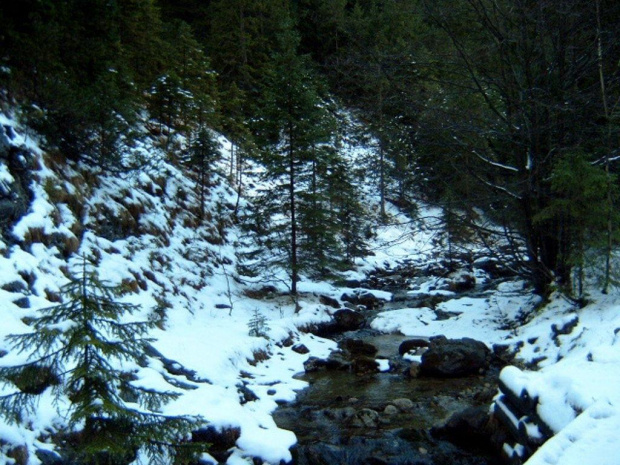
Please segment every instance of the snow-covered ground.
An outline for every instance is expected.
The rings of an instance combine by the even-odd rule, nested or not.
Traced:
[[[154,146],[137,147],[151,154],[152,167],[123,179],[101,175],[97,183],[87,187],[81,173],[67,169],[62,175],[53,170],[33,137],[27,137],[10,117],[0,114],[0,127],[11,127],[14,135],[11,145],[27,147],[37,159],[39,168],[32,181],[34,196],[29,212],[13,227],[14,243],[0,243],[0,298],[3,314],[0,337],[0,364],[10,365],[27,355],[14,353],[4,336],[30,330],[22,320],[53,304],[60,287],[68,281],[63,271],[74,266],[77,255],[97,255],[99,277],[114,284],[125,283],[132,289],[123,299],[140,307],[143,318],[164,305],[167,314],[159,329],[153,329],[154,347],[166,357],[195,372],[194,380],[176,376],[194,387],[164,407],[164,413],[200,415],[216,428],[238,427],[241,432],[227,464],[251,464],[254,456],[269,464],[290,460],[295,434],[277,427],[271,416],[279,401],[291,401],[306,384],[296,378],[308,356],[293,351],[286,339],[305,345],[314,356],[323,357],[336,347],[334,343],[299,331],[304,325],[329,319],[330,309],[319,303],[319,294],[339,298],[343,291],[327,283],[304,280],[299,283],[301,308],[297,313],[292,300],[275,294],[264,299],[249,298],[246,286],[235,280],[236,251],[233,244],[243,238],[229,220],[237,195],[222,182],[210,192],[208,203],[216,214],[212,222],[196,222],[196,190],[194,184],[164,159]],[[473,337],[489,344],[507,344],[517,349],[525,361],[542,360],[536,372],[507,369],[502,376],[516,387],[526,387],[540,396],[540,414],[557,433],[528,461],[528,465],[588,463],[619,464],[620,444],[615,438],[620,427],[620,298],[616,293],[604,296],[592,292],[591,304],[579,310],[559,295],[543,308],[532,313],[540,301],[521,281],[508,281],[484,296],[454,299],[439,305],[439,309],[459,315],[441,321],[427,308],[406,308],[384,311],[372,323],[372,328],[415,336]],[[416,222],[389,205],[390,224],[379,228],[372,247],[376,255],[357,260],[358,269],[345,277],[358,280],[376,267],[393,267],[403,260],[426,264],[436,260],[441,210],[423,207]],[[65,403],[55,404],[46,392],[33,413],[17,426],[0,419],[0,463],[14,463],[6,454],[16,446],[25,446],[29,453],[28,465],[39,464],[36,449],[53,449],[49,433],[66,425]],[[154,357],[148,366],[140,370],[138,383],[157,385],[165,383],[162,363]],[[140,234],[119,238],[109,232],[110,214]],[[248,323],[257,313],[266,319],[266,337],[250,337]],[[6,191],[15,180],[0,159],[0,187]],[[437,293],[437,283],[429,279],[410,293]],[[552,327],[560,328],[577,316],[578,322],[569,334],[558,336]],[[230,154],[223,143],[221,172],[225,172]],[[510,322],[529,314],[528,323],[518,328]],[[79,249],[67,254],[67,247],[80,237]],[[257,400],[243,399],[243,389],[252,390]],[[478,281],[485,280],[484,272],[474,270]],[[79,203],[82,218],[77,218],[75,203]]]

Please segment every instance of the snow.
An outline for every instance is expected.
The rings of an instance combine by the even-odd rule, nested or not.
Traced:
[[[607,401],[600,401],[593,404],[549,440],[527,461],[527,465],[580,465],[584,463],[595,463],[599,465],[614,465],[618,463],[620,447],[618,443],[618,433],[620,426],[620,411],[616,405],[611,404]]]
[[[390,367],[389,360],[383,359],[377,359],[376,362],[378,363],[379,371],[381,372],[385,372],[389,371]]]
[[[30,331],[23,319],[37,315],[39,310],[54,304],[54,297],[67,281],[66,272],[79,265],[79,255],[97,258],[97,270],[102,281],[135,285],[122,299],[141,308],[128,318],[138,322],[165,308],[165,315],[150,335],[156,350],[194,376],[168,373],[161,361],[151,356],[146,367],[135,367],[135,385],[181,393],[178,398],[163,406],[163,413],[202,416],[213,428],[239,428],[241,433],[226,464],[247,465],[257,456],[270,465],[291,459],[290,448],[297,442],[293,433],[279,428],[271,417],[279,402],[291,402],[307,384],[297,378],[307,357],[280,343],[289,337],[308,348],[312,356],[327,357],[337,344],[299,331],[302,326],[330,319],[330,311],[318,302],[320,294],[338,299],[343,293],[357,291],[306,278],[299,282],[300,309],[285,295],[257,301],[246,296],[247,286],[235,278],[237,243],[242,242],[242,233],[231,226],[229,205],[237,204],[236,193],[222,182],[210,191],[207,201],[227,228],[221,241],[213,224],[199,224],[192,212],[197,204],[194,185],[155,147],[140,141],[135,150],[151,159],[151,165],[132,177],[101,176],[96,188],[70,182],[46,166],[36,138],[27,135],[9,115],[0,113],[0,126],[13,128],[11,144],[31,150],[41,167],[32,183],[33,200],[27,213],[12,229],[17,245],[0,244],[0,298],[4,312],[0,335],[1,365],[23,362],[27,354],[15,354],[4,337]],[[620,297],[616,292],[606,296],[591,291],[591,303],[580,310],[557,294],[539,311],[540,299],[520,280],[502,282],[495,291],[440,302],[435,309],[451,316],[442,320],[433,308],[397,308],[390,292],[371,291],[376,297],[390,302],[390,309],[377,314],[370,327],[383,332],[424,337],[443,335],[452,338],[470,337],[487,343],[509,345],[524,362],[538,361],[538,372],[508,367],[501,372],[502,381],[517,393],[524,389],[539,398],[538,413],[556,434],[527,461],[527,465],[617,464],[620,451],[617,434],[620,429]],[[344,274],[343,278],[361,280],[369,270],[394,267],[406,261],[431,266],[442,243],[441,209],[422,205],[415,221],[388,203],[389,223],[379,227],[371,245],[375,255],[357,259],[357,268]],[[25,445],[29,452],[29,465],[40,463],[35,454],[36,448],[55,448],[39,441],[51,431],[66,427],[67,398],[56,403],[47,390],[21,426],[0,420],[0,463],[12,445]],[[54,204],[44,186],[46,182],[64,187],[69,194],[83,196],[84,216],[78,219],[67,204]],[[408,297],[429,296],[456,297],[443,279],[420,279],[408,291]],[[110,214],[135,222],[141,234],[118,239],[94,232],[109,222]],[[76,238],[76,223],[84,224],[80,249],[68,260],[58,238]],[[255,311],[266,318],[268,338],[249,336],[248,323]],[[6,165],[0,160],[0,190],[7,191],[14,180]],[[223,158],[218,170],[225,173],[230,159],[230,143],[221,137]],[[486,274],[475,266],[487,259],[479,258],[471,272],[479,284],[487,282]],[[577,324],[568,335],[553,330],[577,319]],[[257,398],[245,403],[239,388],[249,389]],[[376,204],[376,194],[369,186],[365,192],[369,204]],[[506,452],[523,454],[522,446],[506,445]],[[13,302],[27,296],[30,307],[22,308]],[[351,156],[364,156],[361,147],[349,147]],[[388,360],[378,359],[380,370],[390,369]],[[192,389],[180,389],[167,382],[172,379]],[[404,358],[418,363],[421,356],[408,354]],[[527,425],[532,435],[540,434],[534,425]],[[187,197],[184,208],[179,207],[179,196]],[[285,284],[275,283],[278,289],[286,290]],[[217,462],[206,453],[203,460]]]

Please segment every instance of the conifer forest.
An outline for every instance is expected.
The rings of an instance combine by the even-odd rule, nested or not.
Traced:
[[[0,300],[5,328],[0,330],[0,463],[21,465],[238,464],[528,464],[619,463],[616,449],[601,445],[620,425],[620,396],[605,390],[619,380],[620,178],[620,2],[613,0],[17,0],[0,2]],[[436,376],[429,355],[398,348],[398,361],[366,347],[377,334],[422,339],[427,354],[435,351],[439,335],[450,341],[481,340],[487,364],[470,372],[509,400],[470,392],[485,419],[491,403],[502,423],[513,424],[514,441],[485,430],[465,443],[493,436],[495,452],[475,455],[435,419],[406,437],[410,412],[423,410],[423,400],[348,407],[320,406],[336,439],[308,439],[302,417],[287,421],[287,406],[313,398],[298,393],[318,382],[295,374],[356,372],[354,379],[406,372],[410,383]],[[398,435],[398,455],[378,439],[359,432],[368,427]],[[373,452],[353,452],[358,442],[377,444]],[[456,406],[438,402],[447,418]],[[365,393],[338,396],[365,402]],[[461,398],[452,384],[445,398]],[[505,412],[528,405],[523,416]]]

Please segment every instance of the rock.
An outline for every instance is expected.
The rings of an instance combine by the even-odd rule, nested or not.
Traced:
[[[353,339],[347,338],[339,343],[339,347],[349,353],[351,357],[356,357],[360,356],[373,357],[377,354],[378,350],[375,346],[360,339]]]
[[[515,272],[501,263],[497,259],[490,257],[482,257],[475,260],[473,264],[475,268],[482,270],[489,275],[491,279],[510,277],[515,276]]]
[[[362,375],[376,373],[379,371],[379,365],[375,359],[366,357],[361,357],[353,360],[351,367],[353,372],[359,375]]]
[[[390,404],[386,406],[383,412],[384,414],[389,415],[391,416],[396,414],[399,412],[398,408],[393,405]]]
[[[464,292],[475,288],[476,281],[475,277],[471,274],[465,271],[459,271],[454,273],[453,273],[448,276],[448,290],[455,292]]]
[[[258,400],[258,396],[250,389],[246,386],[242,384],[238,385],[237,386],[237,390],[240,397],[240,402],[242,405],[246,403],[251,402]]]
[[[354,427],[367,428],[375,428],[379,426],[380,421],[378,412],[371,409],[365,408],[362,409],[353,416],[350,421],[350,425]]]
[[[420,364],[416,363],[413,363],[409,368],[406,374],[410,377],[415,378],[419,377],[420,373]]]
[[[325,367],[325,361],[316,357],[309,357],[304,363],[304,369],[306,373],[316,372]]]
[[[422,362],[420,366],[421,374],[429,376],[448,377],[455,377],[481,373],[488,368],[488,358],[490,351],[484,343],[470,338],[455,339],[437,338],[432,338],[429,348],[422,356]]]
[[[407,412],[413,410],[414,406],[414,402],[409,399],[405,398],[400,398],[393,400],[391,403],[402,412]]]
[[[566,335],[570,334],[573,330],[579,323],[579,319],[576,315],[575,317],[564,323],[560,327],[556,324],[551,324],[551,328],[553,335],[553,339],[557,341],[558,337],[561,335]]]
[[[370,292],[362,290],[356,290],[351,293],[345,293],[341,296],[341,300],[345,302],[349,302],[355,305],[362,305],[368,309],[376,309],[382,306],[384,301],[380,299]]]
[[[220,429],[212,426],[207,427],[192,432],[192,443],[206,443],[210,444],[209,449],[209,454],[213,456],[219,463],[225,463],[232,452],[229,450],[234,447],[241,434],[240,428],[234,427],[224,428]]]
[[[492,432],[488,426],[490,418],[488,407],[470,407],[454,414],[450,418],[443,426],[431,428],[431,434],[438,439],[446,439],[453,443],[464,447],[471,448],[485,449],[491,446],[489,439]]]
[[[320,337],[324,337],[328,338],[340,333],[357,330],[363,328],[366,324],[366,318],[360,313],[353,309],[344,308],[336,311],[333,315],[333,320],[329,322],[324,322],[312,324],[305,327],[303,331],[311,333]]]
[[[343,359],[341,354],[336,353],[332,353],[327,360],[314,357],[310,357],[304,363],[304,370],[309,373],[310,372],[314,372],[322,370],[341,370],[348,369],[351,363]]]
[[[358,312],[348,309],[341,309],[337,311],[333,315],[335,326],[335,331],[340,332],[353,331],[361,328],[365,326],[366,321],[363,315]]]
[[[341,307],[339,301],[331,297],[323,295],[319,295],[319,301],[321,304],[329,306],[333,308],[338,309]]]
[[[18,147],[12,146],[8,141],[11,137],[5,137],[8,131],[12,131],[11,127],[0,127],[0,141],[0,157],[4,161],[13,180],[2,184],[0,191],[0,231],[5,238],[11,237],[13,225],[17,223],[22,216],[26,214],[34,197],[31,189],[34,158],[30,152]]]
[[[460,315],[460,312],[452,312],[444,311],[440,309],[435,309],[434,312],[436,316],[436,320],[439,321],[447,320],[449,319]]]
[[[346,421],[353,417],[356,413],[356,410],[352,407],[346,407],[342,408],[329,408],[324,410],[323,413],[326,417],[333,420],[342,421]]]
[[[511,346],[508,344],[495,344],[492,346],[492,350],[495,356],[509,361],[510,360],[514,359],[514,353],[511,353]]]
[[[403,341],[400,345],[398,350],[400,355],[402,356],[407,353],[415,350],[420,348],[429,347],[429,341],[424,339],[418,338],[414,338],[416,339],[411,339]]]
[[[292,348],[290,349],[299,354],[306,354],[310,352],[308,348],[303,344],[297,344],[292,346]]]
[[[246,289],[244,292],[246,296],[250,298],[259,300],[264,299],[270,296],[277,295],[278,291],[276,287],[272,285],[266,285],[258,289]]]

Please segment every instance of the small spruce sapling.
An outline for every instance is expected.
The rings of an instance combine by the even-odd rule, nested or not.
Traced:
[[[84,259],[80,273],[69,276],[69,281],[61,290],[63,303],[42,309],[39,316],[29,321],[33,332],[9,335],[7,339],[17,353],[28,353],[27,362],[17,365],[0,367],[0,380],[6,387],[14,386],[18,389],[0,397],[0,411],[9,421],[23,422],[27,413],[33,413],[40,394],[50,388],[60,413],[67,416],[71,428],[78,432],[74,459],[79,463],[114,463],[132,461],[140,449],[149,459],[149,463],[168,463],[180,460],[197,452],[196,448],[179,445],[202,421],[196,417],[163,415],[159,410],[164,403],[180,395],[178,389],[160,390],[135,383],[135,372],[145,365],[145,353],[150,339],[145,336],[157,321],[126,321],[125,317],[136,312],[140,307],[116,300],[122,289],[102,282]]]
[[[249,331],[249,335],[253,337],[262,337],[268,339],[267,331],[270,329],[267,323],[266,317],[260,313],[258,309],[255,308],[253,312],[252,318],[248,322]]]

